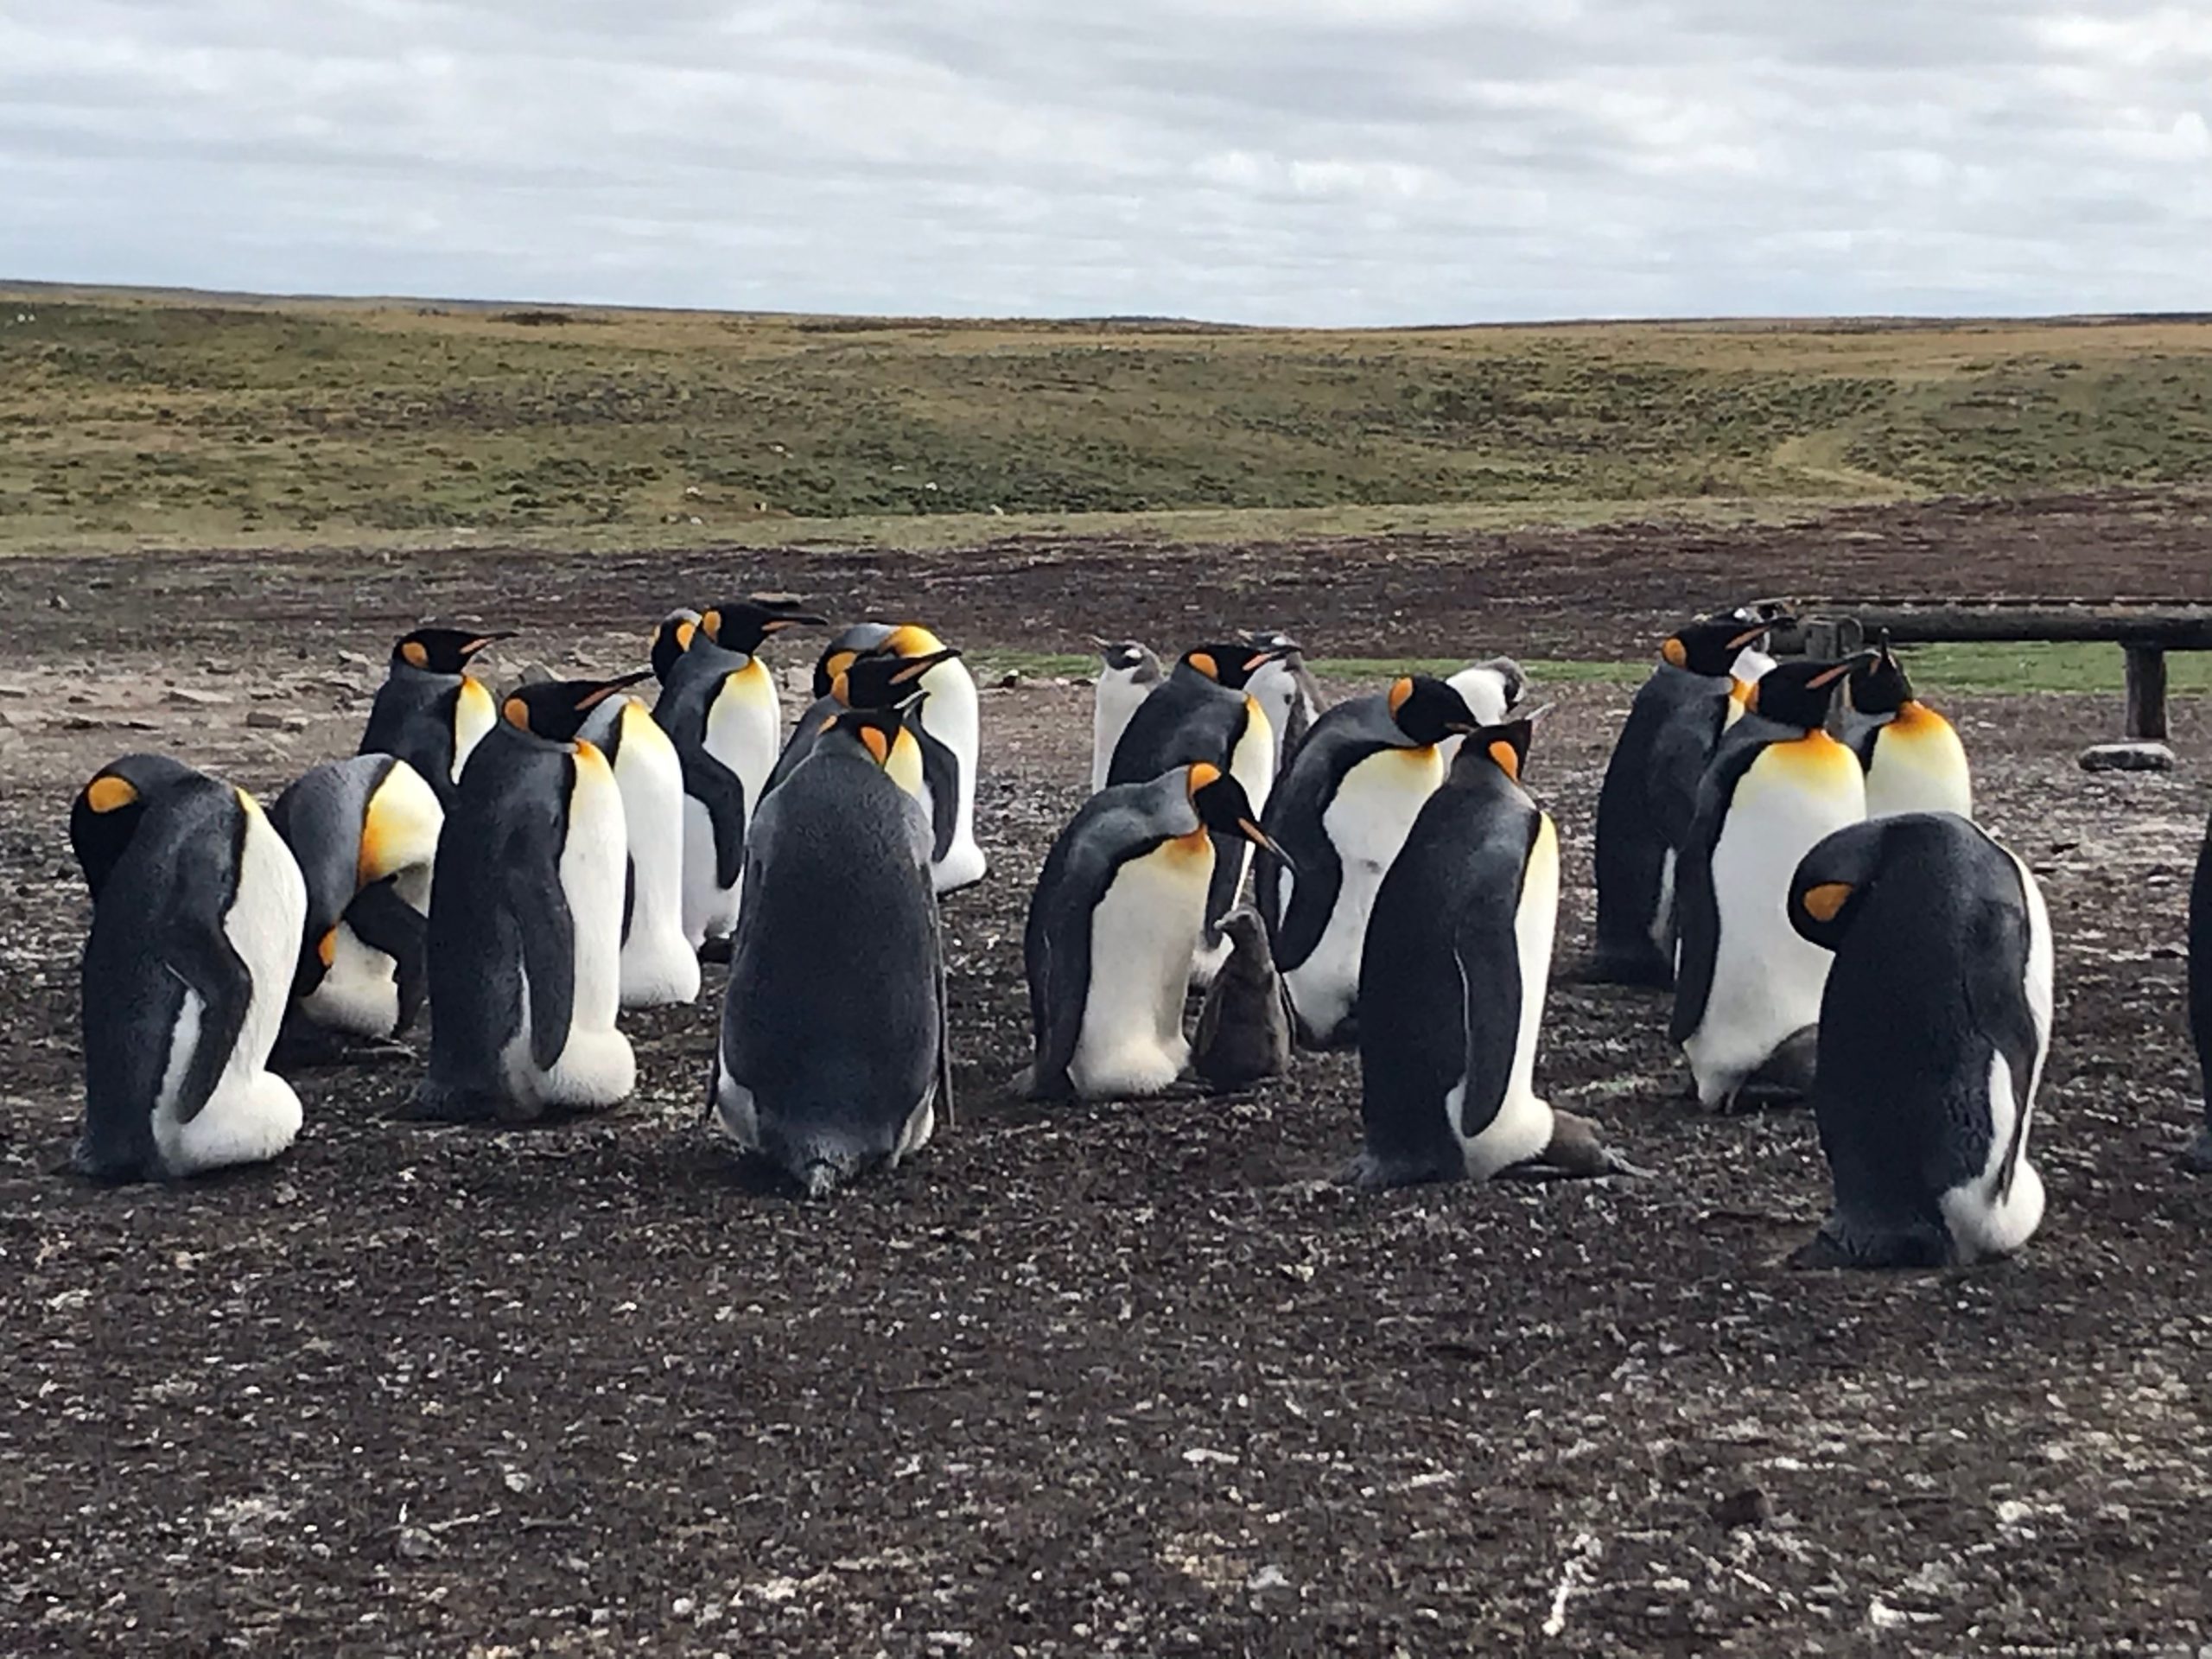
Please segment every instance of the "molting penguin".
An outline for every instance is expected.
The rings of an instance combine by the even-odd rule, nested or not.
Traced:
[[[1463,745],[1446,781],[1426,802],[1375,899],[1361,966],[1357,1003],[1364,1147],[1351,1173],[1361,1185],[1381,1186],[1460,1179],[1486,1179],[1507,1168],[1531,1166],[1562,1174],[1598,1175],[1624,1168],[1599,1142],[1593,1124],[1553,1108],[1535,1091],[1533,1077],[1557,918],[1559,872],[1557,831],[1519,782],[1532,727],[1526,718],[1479,730]]]
[[[1106,786],[1114,749],[1134,712],[1163,677],[1159,658],[1140,641],[1101,642],[1102,667],[1096,680],[1093,753],[1090,786],[1094,792]]]
[[[1874,1268],[1959,1265],[2014,1252],[2036,1230],[2044,1212],[2044,1189],[2025,1149],[2052,1027],[2054,955],[2048,916],[2035,879],[2017,858],[1965,818],[1948,812],[1899,815],[1846,828],[1823,839],[1801,861],[1789,884],[1789,919],[1803,938],[1834,955],[1821,1006],[1814,1106],[1834,1188],[1834,1205],[1818,1234],[1794,1259],[1801,1265]]]
[[[758,653],[766,639],[789,627],[822,623],[791,598],[758,596],[726,603],[704,613],[683,651],[668,652],[662,641],[682,629],[681,613],[663,625],[655,642],[657,660],[664,656],[669,665],[653,715],[677,749],[683,780],[683,929],[694,948],[727,938],[738,912],[746,827],[776,760],[783,736],[781,703],[772,677]]]
[[[1601,786],[1596,820],[1597,940],[1587,976],[1598,982],[1669,987],[1674,977],[1675,863],[1695,811],[1698,785],[1714,746],[1740,706],[1734,700],[1731,668],[1766,634],[1767,621],[1732,617],[1694,620],[1668,638],[1660,663],[1638,690],[1611,756]]]
[[[177,1179],[216,1167],[270,1159],[291,1145],[302,1124],[302,1105],[288,1083],[264,1069],[289,999],[307,906],[306,888],[295,859],[251,795],[164,757],[135,753],[115,761],[89,780],[72,805],[70,839],[95,905],[81,972],[86,1113],[74,1163],[94,1179]]]
[[[1117,743],[1109,770],[1109,785],[1147,782],[1179,766],[1204,762],[1226,772],[1241,785],[1256,813],[1264,811],[1274,777],[1275,742],[1265,713],[1246,688],[1251,674],[1287,649],[1283,645],[1251,645],[1230,643],[1192,647],[1139,706]],[[1249,842],[1220,834],[1207,905],[1205,931],[1192,968],[1199,984],[1208,983],[1226,957],[1229,946],[1219,932],[1219,921],[1237,901],[1253,849]]]
[[[1303,1043],[1325,1049],[1352,1040],[1363,941],[1376,893],[1421,810],[1446,775],[1438,745],[1482,727],[1460,693],[1439,679],[1414,677],[1397,680],[1387,692],[1338,703],[1315,723],[1268,802],[1263,822],[1268,835],[1294,863],[1294,874],[1266,857],[1260,861],[1257,896]]]
[[[469,766],[437,853],[429,932],[432,1039],[428,1075],[413,1098],[416,1116],[454,1120],[535,1121],[552,1108],[588,1109],[614,1104],[632,1092],[635,1070],[632,1046],[615,1027],[619,1007],[626,845],[623,798],[604,755],[576,735],[592,709],[645,676],[641,673],[607,682],[548,681],[517,690],[502,704],[502,720]]]
[[[512,635],[428,626],[403,635],[393,645],[386,679],[377,693],[358,753],[392,754],[407,761],[437,795],[442,806],[449,811],[464,765],[474,747],[497,721],[490,690],[466,670],[474,657],[491,644]]]
[[[1858,659],[1840,662],[1793,661],[1770,671],[1754,685],[1745,717],[1722,738],[1700,783],[1697,811],[1677,863],[1680,945],[1670,1039],[1685,1052],[1698,1100],[1707,1107],[1727,1107],[1749,1087],[1762,1095],[1801,1095],[1809,1082],[1814,1039],[1829,957],[1789,927],[1787,906],[1789,882],[1799,861],[1821,837],[1865,818],[1865,788],[1856,757],[1822,730],[1834,691]]]
[[[1319,686],[1307,667],[1298,643],[1288,634],[1274,630],[1259,630],[1244,632],[1242,642],[1258,649],[1276,651],[1281,653],[1252,672],[1246,688],[1267,714],[1275,742],[1275,769],[1278,776],[1325,707]]]
[[[622,800],[626,857],[620,976],[620,1003],[626,1009],[689,1004],[698,995],[702,979],[699,961],[683,927],[684,791],[682,767],[674,744],[645,705],[632,696],[605,699],[591,710],[577,735],[600,750],[612,769]]]
[[[1191,1058],[1183,1023],[1192,956],[1203,931],[1219,836],[1268,844],[1246,791],[1234,777],[1202,762],[1173,769],[1147,782],[1114,785],[1091,796],[1054,842],[1040,874],[1025,925],[1025,960],[1031,1005],[1035,1058],[1014,1086],[1034,1099],[1111,1099],[1156,1095],[1183,1077]]]
[[[874,1165],[896,1163],[931,1139],[938,1115],[951,1113],[944,967],[937,905],[928,871],[932,836],[925,811],[885,770],[904,725],[899,709],[842,711],[805,760],[761,804],[747,852],[748,895],[736,933],[709,1099],[721,1125],[742,1147],[780,1168],[810,1196],[820,1196]]]
[[[1846,683],[1843,735],[1865,769],[1868,817],[1878,817],[1914,811],[1948,811],[1970,818],[1974,811],[1967,755],[1951,724],[1916,698],[1905,671],[1891,652],[1885,635],[1873,658],[1856,667]]]
[[[1287,995],[1272,958],[1263,920],[1255,909],[1240,906],[1224,918],[1223,931],[1232,945],[1228,961],[1205,995],[1192,1048],[1192,1069],[1214,1090],[1233,1090],[1286,1072],[1291,1064],[1293,1018]]]
[[[379,1039],[398,1036],[409,1027],[427,994],[426,940],[434,861],[445,815],[430,785],[404,760],[372,753],[313,767],[283,791],[270,809],[270,820],[289,845],[305,880],[308,907],[293,988],[296,1014],[309,1025],[350,1036]]]

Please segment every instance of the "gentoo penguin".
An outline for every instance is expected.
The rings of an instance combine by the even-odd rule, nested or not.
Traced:
[[[1192,953],[1203,931],[1219,836],[1268,844],[1249,797],[1235,776],[1203,761],[1170,770],[1146,782],[1112,785],[1088,798],[1051,848],[1033,895],[1025,929],[1025,962],[1031,1002],[1034,1059],[1014,1086],[1034,1099],[1112,1099],[1157,1095],[1185,1075],[1192,1055],[1182,1023]]]
[[[1872,1268],[1948,1266],[2012,1254],[2037,1230],[2044,1207],[2044,1185],[2027,1156],[2027,1141],[2052,1028],[2054,954],[2047,911],[2033,876],[2016,857],[1960,815],[1906,813],[1850,826],[1823,838],[1799,863],[1789,886],[1789,920],[1803,939],[1834,955],[1820,1007],[1815,1113],[1834,1182],[1834,1206],[1798,1264]]]
[[[577,735],[600,750],[612,769],[622,803],[626,855],[620,975],[620,1005],[626,1009],[689,1004],[697,997],[701,983],[700,961],[684,931],[683,903],[684,804],[683,772],[674,744],[644,703],[632,696],[604,699],[590,711]]]
[[[1090,787],[1094,792],[1106,786],[1113,751],[1131,715],[1163,675],[1158,657],[1144,644],[1134,640],[1116,643],[1101,642],[1102,666],[1096,681],[1093,752]]]
[[[1944,717],[1915,698],[1910,683],[1884,635],[1872,658],[1854,670],[1846,683],[1843,737],[1865,769],[1868,817],[1878,817],[1913,811],[1948,811],[1971,818],[1974,804],[1967,758],[1955,729]]]
[[[1274,630],[1255,630],[1243,634],[1243,642],[1256,648],[1277,650],[1281,654],[1266,662],[1252,673],[1246,688],[1268,715],[1275,744],[1275,769],[1278,776],[1325,706],[1319,687],[1308,668],[1297,642],[1288,634]]]
[[[1192,1070],[1212,1089],[1230,1091],[1285,1072],[1289,1069],[1293,1047],[1291,1009],[1284,986],[1273,962],[1264,923],[1257,910],[1241,906],[1224,918],[1223,931],[1232,945],[1228,961],[1205,995],[1192,1047]]]
[[[408,1028],[427,994],[426,940],[434,861],[445,814],[431,785],[404,760],[372,753],[314,766],[283,792],[270,809],[270,820],[290,848],[306,882],[307,912],[292,993],[298,1017],[311,1026],[348,1036],[377,1039],[397,1037]]]
[[[2198,1173],[2212,1173],[2212,825],[2209,825],[2195,867],[2188,907],[2188,1002],[2190,1027],[2206,1093],[2205,1121],[2183,1156],[2185,1166]]]
[[[423,1118],[530,1122],[554,1109],[586,1109],[615,1104],[632,1090],[635,1068],[631,1043],[614,1027],[619,1009],[626,842],[622,796],[604,754],[576,734],[593,708],[645,676],[641,673],[611,681],[545,681],[512,691],[501,705],[502,719],[471,762],[438,845],[429,931],[431,1044],[428,1074],[414,1095],[414,1112]]]
[[[70,839],[95,905],[82,967],[82,1029],[87,1110],[73,1159],[79,1171],[102,1181],[181,1178],[213,1168],[270,1159],[291,1145],[302,1125],[302,1104],[288,1083],[265,1069],[290,996],[307,906],[306,887],[294,857],[250,794],[164,757],[133,753],[108,765],[85,785],[72,805]]]
[[[781,703],[772,676],[758,653],[766,639],[787,628],[823,623],[792,598],[759,596],[727,602],[703,613],[685,650],[656,652],[668,660],[667,672],[653,714],[677,751],[684,787],[683,912],[685,938],[696,949],[728,938],[738,912],[746,826],[777,758],[783,735]],[[680,635],[680,614],[662,627]]]
[[[1739,709],[1732,668],[1767,634],[1769,621],[1725,616],[1698,620],[1677,630],[1662,645],[1660,663],[1637,691],[1603,776],[1596,820],[1597,944],[1586,975],[1599,982],[1668,987],[1674,978],[1675,862],[1695,810],[1698,785],[1716,742]]]
[[[677,660],[689,648],[696,635],[701,619],[699,612],[681,607],[669,613],[656,628],[650,646],[650,659],[656,680],[664,686]]]
[[[1230,774],[1242,785],[1256,814],[1264,811],[1274,777],[1275,744],[1267,715],[1247,689],[1250,675],[1289,647],[1282,643],[1256,645],[1230,642],[1192,647],[1138,707],[1118,741],[1109,770],[1109,785],[1147,782],[1179,767],[1202,761]],[[1254,849],[1233,835],[1218,835],[1204,931],[1192,963],[1193,978],[1201,985],[1209,982],[1228,955],[1227,941],[1219,934],[1219,921],[1237,901]]]
[[[1829,955],[1795,933],[1786,919],[1789,883],[1799,860],[1823,836],[1866,817],[1865,786],[1856,757],[1822,729],[1834,692],[1858,659],[1792,661],[1768,671],[1751,689],[1745,715],[1719,741],[1700,785],[1697,810],[1676,864],[1680,940],[1670,1039],[1684,1050],[1697,1099],[1707,1107],[1728,1107],[1749,1087],[1764,1095],[1802,1095],[1808,1082]]]
[[[1533,1077],[1555,930],[1560,882],[1557,831],[1520,783],[1532,729],[1526,717],[1478,730],[1464,743],[1445,782],[1427,798],[1375,898],[1360,968],[1357,1011],[1364,1145],[1351,1177],[1368,1187],[1464,1179],[1484,1179],[1524,1165],[1568,1175],[1601,1175],[1622,1167],[1599,1143],[1592,1123],[1553,1108],[1535,1091]]]
[[[761,804],[747,849],[747,896],[734,942],[709,1099],[721,1125],[743,1147],[771,1162],[814,1198],[878,1164],[894,1164],[930,1141],[939,1116],[951,1113],[944,954],[929,863],[933,840],[926,813],[885,771],[904,720],[899,709],[842,711],[805,760]]]
[[[1363,941],[1376,892],[1421,810],[1446,775],[1438,745],[1482,727],[1460,693],[1440,679],[1414,676],[1398,680],[1386,692],[1338,703],[1316,721],[1270,798],[1262,820],[1268,833],[1294,862],[1294,874],[1266,857],[1259,861],[1259,904],[1304,1045],[1324,1049],[1353,1040]]]
[[[463,766],[473,749],[497,721],[491,691],[466,670],[474,657],[495,641],[512,637],[508,632],[480,632],[433,626],[416,629],[401,637],[392,647],[386,679],[377,693],[358,753],[392,754],[407,761],[436,793],[442,807],[449,810]]]

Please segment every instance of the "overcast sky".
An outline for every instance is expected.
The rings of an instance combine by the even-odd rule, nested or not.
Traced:
[[[0,276],[245,289],[955,315],[1158,313],[1259,322],[1348,324],[1612,315],[2212,309],[2212,0],[7,0],[0,13]]]

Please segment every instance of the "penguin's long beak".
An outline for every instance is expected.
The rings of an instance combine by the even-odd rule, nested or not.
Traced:
[[[772,618],[761,623],[761,630],[764,634],[774,633],[789,627],[803,626],[827,626],[827,618],[808,613]]]
[[[1255,845],[1268,851],[1294,872],[1297,867],[1284,849],[1263,831],[1258,823],[1249,818],[1240,818],[1239,828],[1246,838]]]
[[[919,679],[931,669],[943,663],[959,658],[963,652],[957,647],[945,647],[936,652],[906,659],[902,666],[891,676],[893,682],[903,684]]]
[[[1822,689],[1849,675],[1860,667],[1870,666],[1880,661],[1880,652],[1872,650],[1864,650],[1843,659],[1827,671],[1812,677],[1807,683],[1810,689]]]
[[[650,668],[631,673],[613,680],[601,683],[598,688],[580,699],[576,706],[580,709],[590,709],[617,692],[652,677],[652,671]]]
[[[471,639],[461,647],[461,653],[464,658],[472,657],[498,641],[516,637],[515,631],[499,631],[480,635]]]
[[[1260,667],[1269,662],[1278,660],[1299,647],[1288,645],[1276,645],[1256,649],[1247,659],[1243,671],[1248,677]]]

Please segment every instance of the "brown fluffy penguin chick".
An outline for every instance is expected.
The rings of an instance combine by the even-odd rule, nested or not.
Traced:
[[[1243,906],[1224,916],[1222,928],[1234,947],[1226,965],[1209,988],[1200,1014],[1193,1051],[1195,1072],[1216,1090],[1231,1090],[1287,1071],[1293,1040],[1284,988],[1274,963],[1262,918],[1257,911]]]

